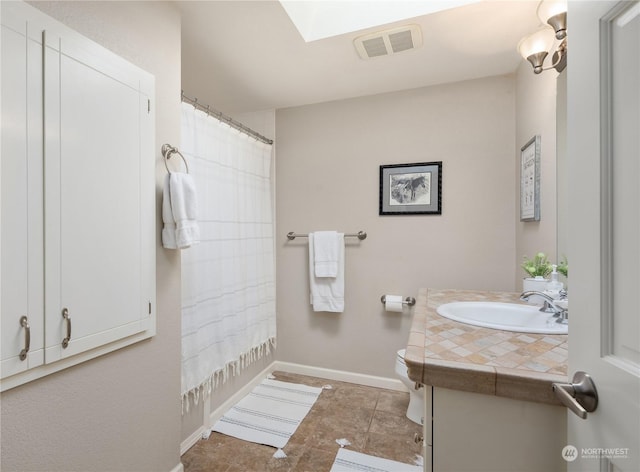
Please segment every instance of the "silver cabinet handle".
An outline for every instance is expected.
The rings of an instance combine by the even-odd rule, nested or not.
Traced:
[[[587,419],[588,413],[596,410],[598,402],[598,395],[593,381],[589,375],[581,371],[577,371],[574,375],[572,383],[553,383],[552,388],[559,400],[574,413],[582,419]]]
[[[66,336],[62,341],[62,346],[63,348],[67,348],[69,344],[69,342],[71,338],[71,319],[69,315],[69,312],[67,308],[62,309],[62,316],[64,319],[66,323]]]
[[[20,324],[25,330],[25,347],[21,351],[19,355],[19,360],[24,361],[27,357],[27,355],[30,349],[30,326],[28,322],[27,316],[22,316],[20,319]]]

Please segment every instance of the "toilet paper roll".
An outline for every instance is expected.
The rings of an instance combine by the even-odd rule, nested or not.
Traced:
[[[399,295],[385,295],[385,310],[389,312],[403,312],[403,297]]]

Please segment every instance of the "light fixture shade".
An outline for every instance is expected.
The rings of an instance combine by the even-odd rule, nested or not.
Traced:
[[[544,28],[522,39],[518,45],[518,50],[522,57],[526,59],[533,55],[549,51],[554,41],[554,36],[553,31],[549,28]]]
[[[544,0],[539,4],[537,12],[538,16],[543,23],[551,26],[555,33],[556,38],[560,40],[566,37],[567,21],[567,4],[566,0]]]
[[[538,16],[543,23],[546,24],[550,18],[559,14],[567,14],[567,2],[562,0],[543,0],[539,5],[537,11]]]

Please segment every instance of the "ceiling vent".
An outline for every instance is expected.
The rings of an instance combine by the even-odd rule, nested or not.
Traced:
[[[422,37],[420,28],[416,25],[410,25],[365,35],[358,37],[354,40],[354,44],[359,56],[363,59],[369,59],[377,57],[390,55],[404,51],[414,49],[422,45]]]

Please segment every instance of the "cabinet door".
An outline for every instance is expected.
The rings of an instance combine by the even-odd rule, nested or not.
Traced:
[[[0,2],[1,36],[1,111],[2,125],[0,171],[0,304],[1,326],[0,391],[5,390],[155,335],[155,189],[153,76],[22,2]],[[30,341],[29,352],[24,353],[28,337]],[[61,317],[65,307],[69,317]]]
[[[148,142],[152,142],[153,120],[149,107],[154,80],[148,74],[99,46],[79,36],[46,31],[44,63],[45,103],[45,161],[46,335],[45,359],[47,363],[101,346],[152,328],[151,305],[154,296],[151,283],[155,242],[153,223],[154,204],[148,200],[153,191],[149,184],[154,174]]]
[[[42,49],[39,32],[31,30],[32,24],[6,15],[2,17],[1,44],[1,105],[0,204],[0,240],[1,360],[0,371],[3,378],[43,364],[44,325],[43,316],[43,262],[42,119]],[[20,356],[26,346],[27,336],[30,340],[29,351]],[[21,317],[26,317],[26,323],[21,323]]]

